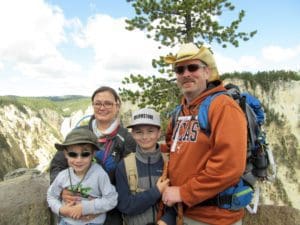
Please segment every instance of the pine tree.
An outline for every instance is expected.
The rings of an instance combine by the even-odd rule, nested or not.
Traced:
[[[131,19],[126,20],[128,30],[138,29],[146,32],[147,37],[159,42],[161,46],[167,46],[172,47],[181,43],[193,42],[198,45],[215,42],[226,48],[229,43],[238,48],[240,41],[247,41],[256,34],[257,31],[245,32],[238,32],[238,28],[245,15],[245,11],[241,10],[238,14],[237,19],[233,20],[229,25],[223,25],[217,20],[225,12],[229,12],[234,11],[235,7],[232,3],[226,0],[127,0],[135,10],[136,15]],[[180,92],[172,78],[173,74],[170,68],[166,66],[161,57],[158,59],[152,59],[152,66],[157,69],[158,73],[164,74],[167,78],[158,78],[158,76],[144,77],[141,75],[131,75],[122,81],[123,84],[135,84],[139,86],[141,91],[134,91],[125,88],[120,89],[122,98],[137,103],[139,107],[151,106],[159,111],[168,111],[176,105],[180,97]]]

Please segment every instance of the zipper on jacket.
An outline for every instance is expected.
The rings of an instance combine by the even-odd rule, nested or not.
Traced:
[[[149,185],[150,187],[148,188],[152,188],[151,172],[151,167],[150,160],[151,162],[151,157],[148,157],[148,165],[147,163],[148,171]],[[155,216],[156,218],[155,213],[155,205],[151,207],[152,209],[152,215],[153,223],[155,223]]]

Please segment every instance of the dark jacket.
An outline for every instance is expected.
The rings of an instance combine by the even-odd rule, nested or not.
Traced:
[[[134,140],[131,135],[126,128],[120,126],[117,135],[115,135],[112,139],[112,144],[110,148],[109,154],[116,162],[117,163],[125,156],[131,152],[135,152],[136,144]],[[57,152],[52,160],[50,164],[50,183],[52,183],[55,178],[58,174],[61,171],[67,168],[68,166],[66,158],[64,157],[64,153],[61,151],[57,151]],[[111,181],[114,185],[115,182],[114,177],[114,172],[116,171],[110,171],[109,173]],[[88,126],[86,126],[86,128],[92,130],[91,123],[91,122],[94,118],[93,116],[90,121]],[[103,144],[102,143],[98,143],[99,147],[99,149],[103,148]],[[97,160],[98,164],[102,164],[101,162]]]
[[[148,153],[141,151],[137,145],[136,152],[136,162],[138,177],[138,188],[143,191],[135,193],[131,193],[129,187],[124,163],[123,159],[118,165],[116,171],[116,186],[118,194],[118,208],[124,215],[124,219],[127,225],[135,225],[148,224],[155,223],[156,219],[156,204],[161,197],[161,195],[156,185],[157,180],[161,176],[164,162],[161,155],[159,147],[157,147],[156,151]]]

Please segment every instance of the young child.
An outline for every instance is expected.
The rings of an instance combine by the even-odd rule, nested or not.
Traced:
[[[60,220],[59,225],[88,225],[86,224],[101,225],[104,223],[106,216],[106,212],[117,206],[117,193],[114,186],[110,182],[108,175],[98,164],[93,162],[94,151],[97,150],[97,138],[90,130],[83,128],[76,128],[69,133],[62,144],[55,143],[56,150],[63,151],[68,162],[69,167],[59,173],[49,188],[47,194],[47,200],[50,207],[53,212],[61,217]],[[63,202],[60,195],[64,189],[67,189],[78,195],[80,200],[76,202]]]
[[[116,186],[118,194],[118,209],[124,214],[124,221],[126,225],[137,225],[156,224],[157,209],[156,205],[160,199],[162,191],[170,184],[168,179],[162,181],[161,177],[164,163],[158,143],[161,134],[160,125],[160,117],[158,113],[152,109],[144,108],[133,113],[131,124],[127,127],[132,129],[132,135],[136,142],[137,143],[136,152],[128,156],[119,163],[116,170]],[[136,164],[136,175],[132,169],[130,175],[126,172],[128,165],[126,163],[127,158],[132,156],[134,154],[134,160],[132,163]],[[137,189],[132,191],[130,182],[127,180],[135,176],[137,180]]]

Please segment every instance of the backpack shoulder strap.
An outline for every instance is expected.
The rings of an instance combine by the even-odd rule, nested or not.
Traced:
[[[125,170],[126,172],[129,188],[131,192],[132,193],[136,193],[138,190],[138,173],[136,165],[136,157],[134,152],[129,153],[124,159]]]
[[[74,127],[75,128],[83,126],[87,126],[88,128],[88,124],[93,115],[87,115],[83,116],[79,121],[78,120]]]
[[[172,119],[171,124],[172,124],[172,128],[174,128],[176,121],[177,120],[179,116],[181,111],[182,111],[182,105],[177,105],[174,110],[170,113]]]
[[[210,130],[209,122],[208,118],[208,114],[211,103],[216,97],[222,94],[226,94],[226,92],[224,91],[219,91],[221,92],[212,93],[214,94],[210,95],[204,99],[204,101],[199,105],[198,114],[198,122],[201,130],[202,130],[208,135],[209,135],[211,131]]]

